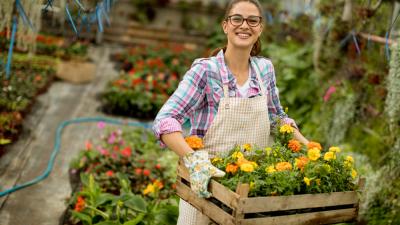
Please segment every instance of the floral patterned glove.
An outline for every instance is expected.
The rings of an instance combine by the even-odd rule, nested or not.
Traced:
[[[191,188],[200,198],[206,198],[211,197],[211,193],[207,191],[208,184],[212,176],[213,177],[224,177],[225,173],[212,165],[208,157],[208,151],[197,151],[190,153],[186,154],[183,159],[185,166],[189,169]]]

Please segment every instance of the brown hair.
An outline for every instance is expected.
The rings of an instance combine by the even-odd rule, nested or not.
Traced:
[[[227,6],[225,13],[224,20],[226,21],[228,16],[234,5],[240,2],[248,2],[254,4],[258,9],[261,16],[263,15],[263,10],[261,5],[259,1],[257,0],[231,0]],[[261,50],[261,42],[259,37],[256,42],[254,44],[250,53],[251,56],[256,56],[260,54]],[[227,47],[225,45],[224,47],[220,47],[212,51],[211,56],[213,56],[217,55],[222,48],[225,53]]]

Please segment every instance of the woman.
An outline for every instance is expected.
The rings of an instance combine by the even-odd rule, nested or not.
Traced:
[[[213,57],[195,60],[191,68],[185,75],[178,88],[161,109],[156,118],[153,129],[156,135],[162,143],[182,157],[189,170],[192,190],[202,197],[210,197],[211,195],[207,190],[209,179],[213,176],[223,176],[224,172],[219,170],[211,165],[209,157],[229,151],[236,144],[242,144],[249,143],[255,146],[260,146],[264,147],[270,145],[270,125],[275,126],[278,120],[282,123],[289,124],[296,128],[294,134],[295,138],[304,144],[309,143],[297,129],[296,123],[285,114],[279,101],[275,80],[274,68],[270,60],[258,56],[261,48],[259,39],[263,29],[262,9],[258,0],[233,0],[228,5],[222,27],[227,37],[227,46],[216,52]],[[190,225],[209,224],[209,220],[185,201],[181,200],[178,224]],[[204,148],[200,151],[193,151],[185,141],[182,132],[182,124],[185,118],[189,118],[191,123],[190,135],[196,135],[203,138]]]

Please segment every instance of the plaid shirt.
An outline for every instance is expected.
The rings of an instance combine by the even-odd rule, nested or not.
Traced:
[[[256,77],[256,68],[250,67],[250,87],[246,96],[241,96],[236,84],[236,79],[225,63],[222,49],[215,57],[196,59],[181,81],[177,89],[160,110],[154,122],[153,130],[158,139],[161,134],[166,134],[179,131],[182,131],[182,125],[186,118],[190,119],[191,126],[190,135],[196,135],[203,138],[212,123],[217,113],[220,98],[223,97],[223,90],[220,69],[222,73],[228,74],[229,97],[252,97],[260,95],[259,83]],[[276,125],[277,118],[280,118],[284,124],[291,124],[297,128],[295,122],[286,115],[280,103],[276,83],[274,68],[270,60],[263,57],[251,57],[257,65],[260,71],[260,75],[266,89],[268,102],[266,102],[272,127]]]

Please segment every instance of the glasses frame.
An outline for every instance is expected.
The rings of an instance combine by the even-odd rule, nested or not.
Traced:
[[[261,16],[250,16],[246,18],[245,19],[242,15],[238,14],[234,14],[234,15],[227,16],[226,19],[230,21],[231,25],[238,27],[243,25],[244,21],[246,21],[247,25],[251,27],[255,27],[259,26],[262,22],[262,18],[264,17]],[[235,16],[240,16],[242,19],[242,23],[239,25],[237,25],[233,24],[232,20],[231,18]],[[260,19],[259,23],[257,25],[253,25],[255,26],[249,24],[248,20],[250,17],[254,18],[255,17]]]

